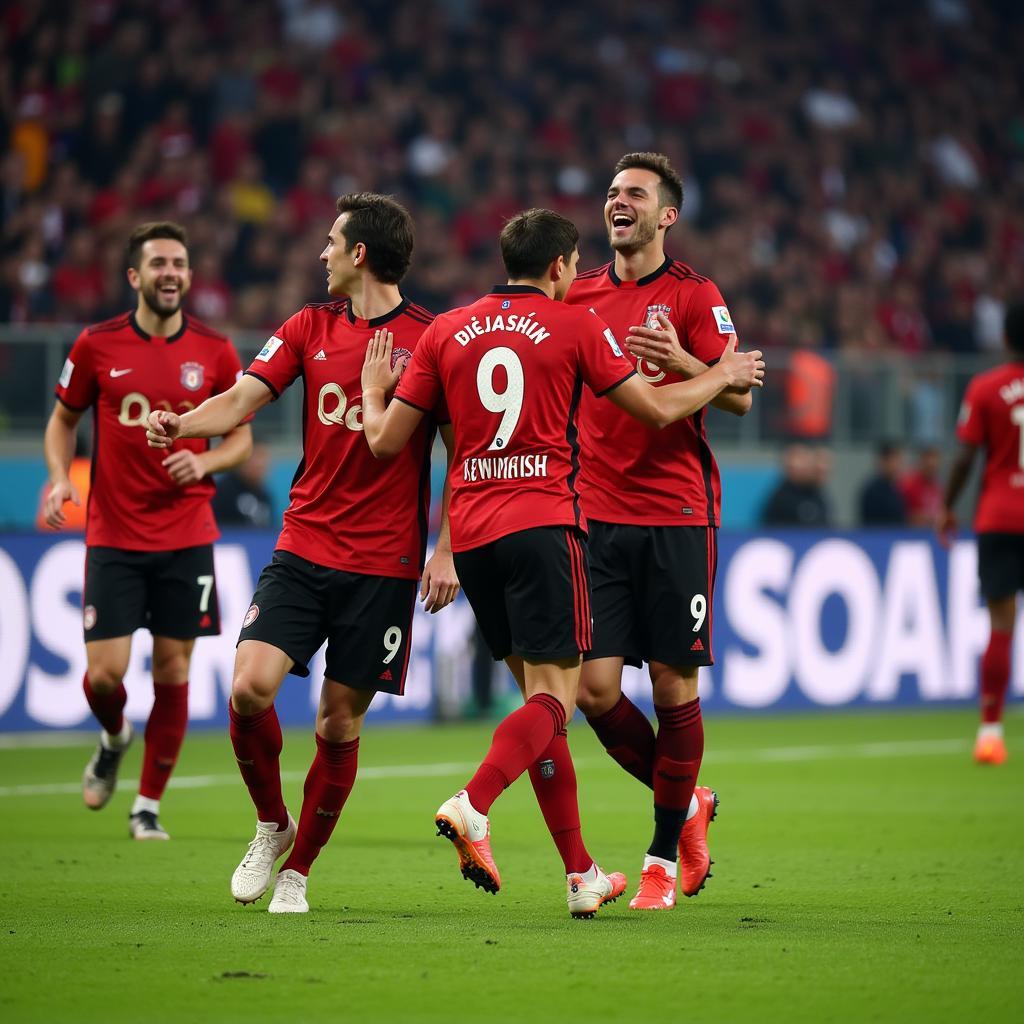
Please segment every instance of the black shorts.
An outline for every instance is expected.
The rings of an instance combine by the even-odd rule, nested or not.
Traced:
[[[717,531],[714,527],[621,525],[590,521],[590,543],[594,621],[594,645],[587,658],[622,657],[630,666],[653,661],[675,666],[706,666],[714,663],[711,644],[713,595],[717,563]]]
[[[1013,596],[1019,591],[1024,590],[1024,533],[983,532],[977,535],[978,568],[981,594],[988,601],[1000,600]]]
[[[87,547],[83,605],[83,628],[86,642],[129,636],[138,628],[146,628],[155,636],[183,639],[220,634],[220,619],[214,570],[213,545],[206,545],[159,552],[134,551],[102,546]]]
[[[592,637],[589,571],[586,536],[577,529],[558,526],[533,528],[510,534],[493,542],[454,555],[455,567],[463,590],[475,614],[481,632],[496,661],[514,654],[531,661],[553,661],[574,657],[589,649]]]
[[[326,677],[357,689],[403,694],[409,659],[413,618],[418,581],[352,573],[319,565],[286,551],[277,550],[261,574],[237,641],[258,640],[279,648],[294,661],[290,672],[301,677],[309,676],[308,662],[327,640]]]

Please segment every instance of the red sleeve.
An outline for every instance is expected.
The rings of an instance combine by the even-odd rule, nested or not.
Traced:
[[[267,341],[263,348],[256,356],[245,372],[256,377],[268,386],[276,398],[302,373],[303,358],[310,329],[308,309],[303,309],[288,319]]]
[[[435,321],[426,330],[420,338],[416,346],[411,359],[402,376],[395,393],[395,398],[404,402],[426,413],[444,411],[443,423],[450,419],[447,412],[437,364],[435,339],[437,334]]]
[[[705,364],[711,365],[719,360],[727,344],[736,334],[729,311],[716,285],[708,279],[702,282],[692,291],[689,302],[683,314],[680,341],[684,347]]]
[[[969,383],[961,405],[957,423],[957,436],[960,441],[975,446],[981,446],[985,444],[985,434],[983,414],[983,397],[977,379],[973,379]]]
[[[98,397],[98,390],[93,360],[93,347],[86,332],[82,332],[76,340],[64,364],[55,393],[57,398],[64,404],[75,411],[82,411],[92,406]]]
[[[579,363],[584,380],[593,392],[600,397],[622,383],[636,372],[633,362],[626,357],[610,327],[591,309],[581,309],[580,323],[581,333],[579,352]]]

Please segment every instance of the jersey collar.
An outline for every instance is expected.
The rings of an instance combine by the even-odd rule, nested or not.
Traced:
[[[635,288],[646,286],[661,277],[669,268],[672,264],[672,259],[666,256],[665,260],[661,266],[651,273],[641,278],[634,281],[624,281],[619,278],[615,271],[615,266],[614,261],[609,265],[608,276],[611,281],[616,287]]]
[[[527,285],[496,285],[491,289],[490,294],[504,295],[515,294],[539,294],[546,297],[546,293],[539,287]]]
[[[386,314],[367,320],[361,319],[355,316],[352,307],[351,298],[345,302],[345,314],[349,323],[359,328],[376,328],[393,320],[402,314],[410,304],[410,300],[403,296],[400,304]]]
[[[144,331],[138,323],[136,317],[134,310],[129,313],[129,322],[131,327],[139,337],[148,342],[152,340],[153,336]],[[178,331],[171,335],[162,339],[167,343],[171,343],[181,338],[187,329],[188,325],[187,317],[183,314],[182,317],[182,324]]]

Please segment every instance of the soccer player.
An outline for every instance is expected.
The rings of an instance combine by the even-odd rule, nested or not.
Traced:
[[[101,729],[99,746],[83,772],[83,800],[90,809],[104,808],[114,793],[119,765],[132,738],[132,726],[123,713],[126,701],[123,679],[129,663],[132,632],[143,626],[153,634],[152,665],[154,700],[147,724],[139,792],[130,812],[130,835],[139,840],[169,839],[158,819],[161,798],[177,760],[186,730],[189,664],[196,637],[220,633],[212,543],[219,535],[210,505],[215,489],[210,474],[238,465],[248,457],[252,443],[249,425],[235,424],[223,430],[224,440],[213,449],[205,442],[182,442],[161,456],[140,444],[151,409],[188,410],[208,397],[232,387],[242,367],[229,340],[181,311],[192,278],[185,230],[173,222],[141,224],[131,235],[127,246],[128,281],[138,296],[135,310],[82,331],[62,370],[43,444],[51,488],[45,502],[45,523],[54,530],[66,525],[65,503],[80,504],[80,495],[69,478],[79,420],[86,409],[93,410],[94,452],[87,512],[83,620],[87,668],[82,687]]]
[[[981,661],[980,682],[981,719],[973,755],[976,763],[1001,764],[1008,758],[1001,719],[1010,679],[1017,591],[1024,589],[1024,303],[1009,306],[1005,319],[1005,341],[1008,359],[1000,366],[975,376],[968,384],[959,415],[957,434],[961,444],[950,471],[937,526],[940,539],[947,547],[958,526],[953,507],[966,483],[979,450],[984,450],[984,468],[974,524],[977,540],[980,588],[989,610],[991,628],[989,642]]]
[[[589,394],[584,394],[580,412],[581,459],[579,485],[584,510],[591,523],[594,643],[584,662],[578,704],[611,757],[653,791],[655,827],[632,909],[669,909],[675,905],[678,851],[680,886],[687,897],[699,893],[711,871],[706,834],[719,802],[711,788],[696,786],[704,745],[698,690],[698,667],[712,664],[711,630],[720,500],[719,472],[706,435],[703,408],[660,432]],[[682,202],[682,181],[663,154],[631,153],[618,160],[603,211],[614,261],[578,277],[566,300],[594,310],[635,356],[635,371],[658,390],[681,380],[699,380],[738,336],[716,284],[665,254],[665,236],[677,220]],[[649,663],[658,731],[621,690],[623,664],[637,665]],[[742,416],[751,406],[750,390],[730,388],[717,395],[712,404]]]
[[[232,896],[246,905],[259,899],[269,887],[276,860],[291,850],[276,879],[270,913],[304,913],[309,868],[331,835],[355,781],[360,732],[375,693],[403,693],[410,651],[412,619],[422,569],[422,598],[431,613],[449,604],[459,590],[444,521],[436,550],[424,570],[433,417],[422,423],[401,458],[382,468],[362,440],[360,377],[368,337],[386,324],[403,359],[413,351],[433,316],[402,296],[399,285],[411,261],[414,228],[407,210],[386,196],[356,192],[337,199],[337,216],[322,254],[331,301],[302,308],[270,338],[235,387],[183,416],[161,411],[150,416],[149,444],[164,448],[180,437],[205,437],[227,429],[278,396],[299,377],[305,387],[303,452],[272,561],[262,572],[239,636],[229,709],[231,742],[257,815],[256,834],[231,879]],[[315,731],[316,754],[307,777],[297,827],[283,800],[279,762],[283,738],[273,702],[287,674],[309,676],[307,663],[326,639],[328,647]]]
[[[363,381],[365,436],[375,454],[386,459],[400,453],[430,410],[443,400],[451,413],[455,448],[452,461],[451,536],[458,575],[495,660],[505,659],[526,700],[498,726],[490,749],[471,781],[436,812],[437,829],[456,846],[463,875],[489,892],[498,892],[501,880],[490,850],[488,810],[504,789],[529,768],[540,806],[566,867],[568,908],[574,917],[589,917],[625,889],[622,874],[605,875],[591,858],[581,838],[574,771],[565,735],[566,720],[573,713],[581,661],[592,640],[585,520],[578,495],[577,409],[585,386],[656,428],[689,415],[731,384],[751,385],[763,371],[759,354],[726,353],[716,368],[695,380],[655,391],[640,379],[604,322],[591,311],[566,306],[562,301],[576,274],[578,233],[573,223],[548,210],[530,210],[511,219],[500,234],[501,253],[510,280],[472,305],[440,316],[424,335],[390,405],[383,404],[402,367],[392,369],[391,336],[382,331],[369,347]]]

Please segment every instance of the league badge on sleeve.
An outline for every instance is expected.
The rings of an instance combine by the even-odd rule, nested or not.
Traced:
[[[269,362],[274,355],[284,343],[282,339],[273,334],[267,341],[263,348],[255,358],[260,361]]]
[[[726,306],[715,306],[711,308],[720,334],[736,334],[735,327],[731,319],[731,316]]]
[[[59,378],[59,385],[64,388],[67,388],[70,383],[72,375],[74,371],[74,364],[69,357],[65,362]]]
[[[180,381],[183,387],[190,391],[196,391],[200,389],[204,380],[204,368],[202,364],[192,361],[181,364],[181,372]]]

